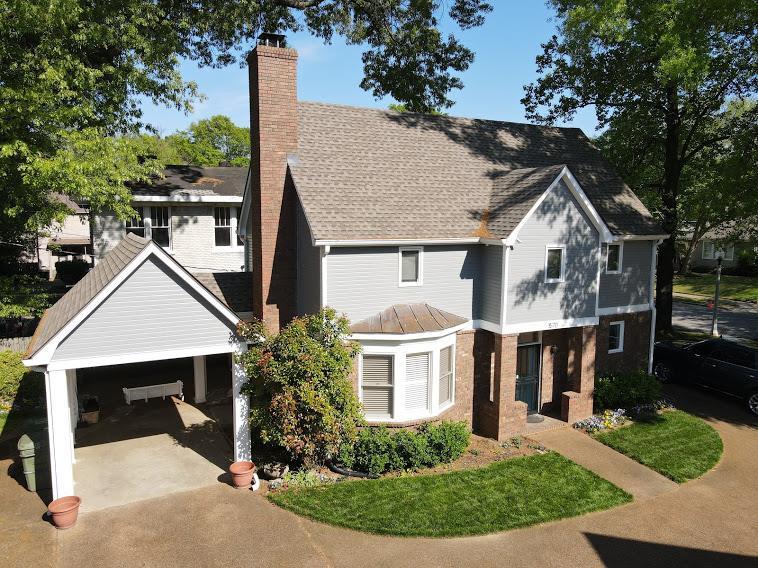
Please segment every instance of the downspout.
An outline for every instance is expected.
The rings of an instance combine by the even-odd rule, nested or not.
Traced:
[[[657,255],[658,247],[663,241],[663,239],[657,239],[653,244],[651,256],[651,268],[649,294],[649,303],[651,311],[651,320],[648,362],[648,374],[653,374],[653,360],[657,311],[655,304],[655,281],[657,266]]]

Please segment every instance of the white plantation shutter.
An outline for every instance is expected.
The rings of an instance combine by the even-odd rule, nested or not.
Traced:
[[[452,346],[440,350],[439,388],[439,406],[444,405],[452,400],[453,388],[453,365]]]
[[[407,354],[406,361],[405,410],[425,410],[429,408],[430,353]]]
[[[392,418],[393,389],[392,356],[386,355],[364,355],[362,369],[362,402],[366,416],[372,418]]]

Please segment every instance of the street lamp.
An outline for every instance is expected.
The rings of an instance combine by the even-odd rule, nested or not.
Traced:
[[[719,336],[718,329],[718,314],[720,291],[720,284],[722,264],[722,256],[717,257],[716,280],[716,286],[713,307],[711,334],[713,336]]]

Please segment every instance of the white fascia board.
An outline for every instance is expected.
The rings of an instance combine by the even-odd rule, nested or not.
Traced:
[[[597,326],[600,319],[596,316],[594,317],[576,318],[572,319],[539,321],[513,324],[503,326],[503,334],[514,334],[538,331],[545,331],[575,327],[592,326]]]
[[[226,344],[217,344],[200,347],[177,349],[153,352],[143,352],[133,353],[117,356],[103,356],[51,361],[47,366],[48,371],[60,370],[134,363],[193,357],[198,356],[236,352],[236,342],[231,341]]]
[[[142,203],[162,202],[169,203],[243,203],[243,197],[239,196],[202,195],[185,195],[163,196],[140,195],[132,197],[132,203],[138,205]]]
[[[562,179],[565,179],[567,186],[582,208],[589,217],[595,227],[598,231],[603,242],[609,242],[616,239],[612,234],[583,190],[568,168],[565,166],[555,179],[541,195],[505,240],[505,244],[512,245],[516,244],[518,235],[520,231],[528,220]]]
[[[349,336],[350,339],[360,341],[387,341],[406,342],[437,338],[442,337],[467,329],[474,329],[473,322],[469,321],[459,325],[441,330],[428,332],[401,334],[379,333],[354,333]]]
[[[434,239],[402,239],[380,240],[337,240],[315,239],[313,243],[316,246],[350,247],[355,246],[412,246],[458,244],[479,244],[482,240],[478,237],[468,237],[466,238]]]
[[[166,266],[220,312],[227,319],[236,326],[239,321],[239,317],[206,288],[201,284],[169,254],[154,242],[151,242],[136,256],[101,290],[59,331],[43,345],[32,358],[24,361],[25,366],[46,365],[50,362],[59,343],[119,287],[149,256],[154,255],[161,259]]]
[[[597,310],[597,315],[600,316],[615,315],[628,314],[649,311],[651,308],[649,303],[645,303],[643,304],[638,304],[632,305],[611,307],[599,308]]]

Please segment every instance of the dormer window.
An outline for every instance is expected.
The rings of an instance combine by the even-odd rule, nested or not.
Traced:
[[[403,247],[399,249],[399,286],[418,286],[422,285],[423,277],[423,247]]]
[[[616,243],[610,244],[610,243],[606,245],[606,274],[620,274],[622,270],[623,243]]]

